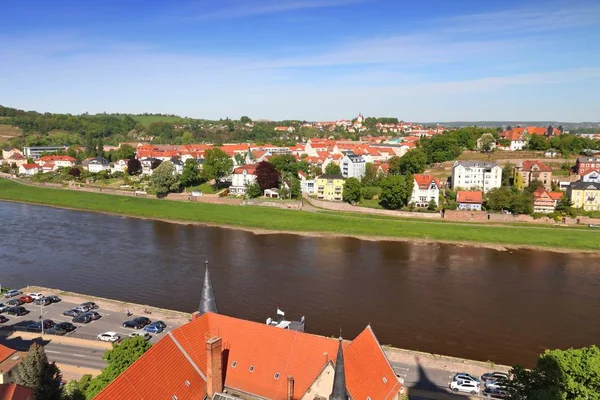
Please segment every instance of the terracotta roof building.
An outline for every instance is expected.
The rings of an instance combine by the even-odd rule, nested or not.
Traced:
[[[15,375],[14,371],[17,366],[23,359],[24,353],[15,350],[2,345],[0,345],[0,384],[4,384],[14,382]]]
[[[531,184],[532,181],[537,180],[542,182],[547,190],[551,189],[552,175],[552,168],[549,166],[539,161],[526,160],[521,163],[518,163],[515,167],[515,174],[519,173],[522,177],[524,186],[527,187]]]
[[[460,210],[472,210],[480,211],[482,204],[483,193],[479,191],[457,191],[457,208]]]
[[[34,400],[33,391],[32,389],[13,383],[9,384],[0,384],[0,400]]]

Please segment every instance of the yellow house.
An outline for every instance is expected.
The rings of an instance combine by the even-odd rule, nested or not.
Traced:
[[[581,208],[586,211],[596,211],[600,210],[600,183],[592,182],[586,182],[581,180],[570,184],[568,191],[574,208]]]
[[[317,198],[319,199],[333,201],[342,201],[343,186],[345,181],[342,175],[329,175],[325,174],[318,177],[316,181],[317,191]]]

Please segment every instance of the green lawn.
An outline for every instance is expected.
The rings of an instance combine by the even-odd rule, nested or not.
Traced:
[[[108,212],[123,215],[206,223],[236,227],[242,227],[294,232],[313,232],[381,237],[412,238],[428,239],[432,240],[465,241],[506,245],[526,245],[553,248],[565,248],[588,250],[600,250],[600,232],[570,229],[559,230],[534,227],[517,227],[478,225],[470,225],[457,223],[432,223],[418,220],[376,219],[371,216],[349,215],[319,212],[308,212],[260,207],[220,205],[199,203],[173,202],[166,200],[147,199],[55,189],[26,186],[0,178],[0,199],[35,203],[93,211]]]
[[[223,190],[222,188],[218,190],[212,185],[208,183],[203,183],[203,184],[190,187],[186,188],[186,192],[198,191],[198,190],[205,194],[214,194],[218,192],[219,191]]]
[[[376,209],[383,209],[383,207],[379,204],[379,200],[375,199],[362,199],[360,202],[359,206],[364,207]]]

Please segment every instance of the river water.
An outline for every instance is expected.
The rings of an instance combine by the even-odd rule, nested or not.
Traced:
[[[0,202],[0,284],[9,287],[39,285],[188,312],[194,311],[199,304],[204,262],[208,258],[219,313],[261,322],[281,308],[292,320],[306,314],[307,332],[336,337],[341,329],[344,337],[351,338],[371,323],[381,344],[500,363],[532,365],[543,349],[587,346],[600,343],[600,255],[558,253],[526,250],[510,252],[452,245],[365,241],[348,238],[315,238],[284,234],[258,235],[238,230],[180,225],[29,205]]]

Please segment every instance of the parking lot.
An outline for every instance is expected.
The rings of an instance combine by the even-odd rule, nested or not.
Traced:
[[[122,327],[122,324],[126,321],[141,316],[149,318],[152,322],[161,320],[168,325],[163,332],[156,334],[150,334],[152,344],[157,341],[169,331],[181,325],[180,319],[175,320],[159,315],[152,311],[150,313],[136,312],[136,306],[130,309],[133,315],[127,317],[126,308],[120,309],[116,307],[103,307],[102,302],[97,302],[100,308],[93,310],[102,315],[100,319],[85,324],[73,323],[77,329],[64,335],[78,338],[96,340],[98,334],[110,331],[115,332],[123,339],[136,330]],[[58,294],[62,301],[45,306],[41,306],[30,303],[22,304],[28,311],[27,315],[17,316],[3,314],[10,320],[0,325],[1,327],[9,327],[21,331],[26,330],[27,326],[39,321],[42,315],[44,320],[50,319],[55,323],[64,322],[72,322],[72,317],[63,315],[64,311],[71,309],[88,300],[80,299],[64,298]],[[5,303],[9,300],[18,298],[19,296],[8,299],[0,298],[0,303]],[[42,292],[43,295],[56,294]],[[82,300],[77,303],[73,300]]]

